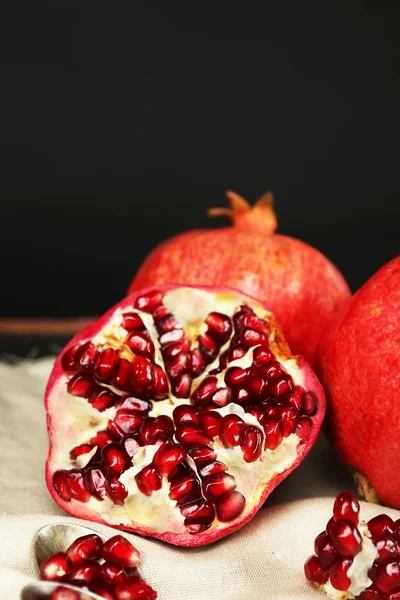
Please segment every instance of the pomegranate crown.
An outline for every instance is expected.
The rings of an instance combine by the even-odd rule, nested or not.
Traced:
[[[274,209],[274,201],[273,194],[269,191],[260,196],[252,207],[247,200],[235,192],[228,190],[226,195],[230,203],[231,208],[212,208],[208,210],[208,216],[221,216],[228,217],[232,222],[234,226],[241,230],[264,235],[272,235],[275,231],[277,227],[277,218]]]

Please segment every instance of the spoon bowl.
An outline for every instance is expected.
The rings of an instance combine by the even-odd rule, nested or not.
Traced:
[[[80,600],[105,600],[96,594],[70,585],[65,583],[52,582],[48,581],[40,581],[35,583],[26,585],[21,592],[21,600],[48,600],[51,594],[57,587],[61,586],[69,588],[75,591],[79,594]]]

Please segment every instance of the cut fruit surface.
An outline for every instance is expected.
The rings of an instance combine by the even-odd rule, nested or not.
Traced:
[[[329,598],[336,600],[397,600],[396,594],[400,594],[400,534],[397,521],[393,522],[391,518],[384,514],[376,516],[368,522],[359,521],[360,506],[356,498],[350,492],[342,492],[336,499],[333,510],[333,517],[329,520],[325,531],[320,533],[315,540],[314,548],[315,554],[309,557],[304,565],[305,577],[327,593]]]
[[[161,539],[182,546],[195,546],[210,543],[238,529],[254,515],[269,494],[297,465],[307,453],[318,435],[325,409],[324,395],[317,378],[304,360],[291,354],[273,314],[252,298],[229,289],[163,286],[139,292],[125,299],[75,337],[57,359],[46,390],[47,421],[50,443],[46,474],[48,488],[56,502],[66,511],[76,516]]]

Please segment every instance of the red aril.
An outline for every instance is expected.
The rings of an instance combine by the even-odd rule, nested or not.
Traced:
[[[103,558],[107,561],[115,561],[124,567],[133,568],[139,564],[140,558],[140,553],[126,538],[121,535],[115,535],[104,543],[102,552]]]
[[[89,560],[96,560],[101,557],[103,545],[101,538],[96,534],[90,534],[76,539],[69,547],[66,551],[66,553],[70,561],[73,565],[77,565]]]
[[[128,578],[123,582],[117,585],[115,589],[115,596],[117,600],[156,600],[158,594],[138,576],[133,576]]]
[[[57,586],[52,592],[50,596],[50,600],[81,600],[81,596],[79,592],[70,588],[63,586]]]
[[[197,546],[212,542],[238,529],[254,515],[274,488],[300,463],[315,441],[324,415],[324,396],[319,382],[304,360],[291,354],[273,314],[253,298],[228,289],[165,286],[138,293],[125,299],[98,321],[75,337],[57,360],[46,393],[50,447],[47,465],[47,485],[55,501],[72,515],[161,539],[182,546]],[[105,408],[92,402],[93,394],[101,397],[104,389],[114,404]],[[149,351],[132,343],[137,332],[151,343]],[[88,355],[83,367],[81,354]],[[111,554],[106,560],[116,560]]]
[[[318,342],[326,327],[340,307],[350,296],[350,291],[342,275],[332,263],[320,252],[302,241],[276,233],[277,221],[273,208],[273,198],[271,193],[264,194],[252,208],[243,198],[232,192],[227,192],[232,209],[213,209],[208,212],[212,216],[226,216],[232,220],[232,227],[195,230],[178,235],[161,243],[147,257],[131,283],[129,293],[135,293],[142,288],[172,282],[196,285],[228,286],[242,291],[264,302],[276,316],[293,351],[303,355],[312,365]],[[225,334],[223,318],[212,317],[212,333],[215,338]],[[263,329],[254,327],[250,319],[249,328],[261,335],[265,333]]]
[[[400,405],[399,400],[400,330],[400,256],[385,265],[347,302],[340,313],[327,328],[318,350],[317,363],[317,372],[326,391],[328,400],[327,425],[340,460],[349,468],[354,477],[359,494],[367,500],[400,509],[400,471],[397,466],[400,452]]]
[[[398,600],[395,595],[400,589],[400,557],[398,541],[393,533],[394,523],[386,514],[378,515],[367,523],[359,519],[359,502],[350,492],[342,492],[336,498],[333,509],[334,517],[329,520],[325,532],[320,533],[315,540],[314,547],[315,553],[305,563],[306,578],[324,590],[330,598],[365,600]],[[345,515],[353,520],[344,520]]]
[[[66,554],[62,552],[59,552],[49,558],[41,563],[40,568],[40,573],[41,579],[45,580],[56,581],[65,581],[69,578],[72,567],[70,562]]]

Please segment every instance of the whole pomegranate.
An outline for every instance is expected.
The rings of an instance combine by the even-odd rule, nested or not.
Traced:
[[[400,448],[400,256],[381,268],[348,302],[328,328],[321,341],[317,358],[317,371],[326,390],[328,403],[328,426],[341,461],[353,470],[360,494],[370,501],[380,501],[386,505],[400,509],[400,472],[398,465]]]
[[[50,443],[46,474],[49,491],[59,505],[73,515],[157,538],[182,546],[195,546],[209,543],[237,530],[253,516],[270,493],[302,460],[316,439],[324,414],[325,401],[321,386],[306,361],[291,354],[273,315],[259,302],[241,293],[229,289],[161,286],[137,292],[125,299],[75,337],[57,359],[46,390],[47,421]]]
[[[233,226],[217,229],[195,230],[180,234],[160,244],[147,257],[130,285],[129,293],[148,286],[171,283],[226,286],[238,289],[264,302],[277,318],[293,352],[301,354],[312,364],[319,340],[325,328],[337,311],[350,296],[350,291],[342,275],[325,256],[311,246],[290,237],[276,234],[277,220],[273,208],[273,198],[271,193],[265,193],[252,208],[245,199],[232,192],[227,192],[232,209],[211,209],[208,214],[226,216],[232,220]]]

